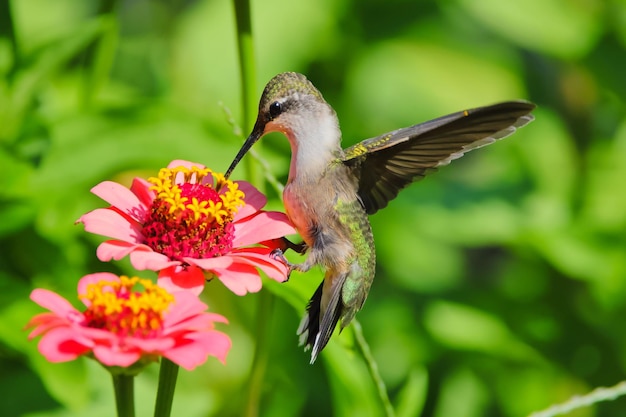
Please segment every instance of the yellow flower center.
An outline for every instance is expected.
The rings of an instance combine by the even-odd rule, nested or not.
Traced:
[[[81,294],[80,298],[86,301],[89,306],[85,314],[88,327],[105,329],[120,336],[150,337],[159,333],[163,326],[163,316],[175,298],[165,290],[147,279],[132,277],[121,276],[119,281],[102,281],[88,285],[85,294]]]
[[[225,179],[222,174],[213,172],[209,169],[194,166],[190,168],[181,166],[174,168],[162,168],[157,177],[148,179],[156,196],[145,220],[142,231],[146,244],[154,250],[171,258],[185,262],[185,258],[201,259],[224,255],[231,250],[234,237],[233,219],[239,208],[245,204],[243,191],[239,190],[237,183]],[[214,186],[204,178],[212,174]]]
[[[244,205],[244,192],[238,189],[238,184],[224,178],[223,174],[214,172],[207,168],[202,169],[196,166],[189,168],[181,166],[176,168],[162,168],[159,172],[158,177],[149,178],[148,181],[155,185],[150,188],[156,192],[156,198],[169,203],[169,215],[181,215],[187,211],[191,211],[195,220],[202,218],[208,223],[215,222],[219,224],[232,220],[239,208]],[[202,183],[206,175],[212,175],[215,182],[215,188]],[[220,193],[215,190],[226,190]]]

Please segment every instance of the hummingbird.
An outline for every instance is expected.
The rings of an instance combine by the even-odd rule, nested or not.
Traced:
[[[321,93],[304,75],[292,71],[275,75],[266,85],[260,99],[257,119],[251,132],[225,174],[227,179],[247,151],[264,135],[271,132],[280,132],[288,139],[291,149],[290,169],[283,193],[284,206],[288,217],[303,240],[299,245],[285,239],[272,255],[286,264],[290,271],[305,272],[319,264],[325,271],[324,278],[308,303],[297,333],[306,350],[311,349],[311,365],[328,342],[340,320],[342,331],[362,307],[367,297],[375,275],[375,252],[374,239],[368,216],[385,207],[404,187],[471,150],[490,144],[511,134],[534,119],[530,112],[536,107],[533,103],[517,100],[462,111],[370,138],[345,149],[341,147],[341,133],[336,112],[324,99]],[[302,264],[291,264],[282,253],[288,249],[309,254]]]

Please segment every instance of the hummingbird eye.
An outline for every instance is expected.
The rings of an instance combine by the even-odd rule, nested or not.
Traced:
[[[282,113],[283,109],[282,108],[282,104],[277,101],[270,104],[269,109],[269,113],[271,118],[273,119],[277,117]]]

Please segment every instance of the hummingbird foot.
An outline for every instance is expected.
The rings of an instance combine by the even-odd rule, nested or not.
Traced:
[[[292,242],[284,236],[280,238],[274,239],[268,241],[260,242],[262,244],[269,246],[274,246],[283,253],[289,249],[290,249],[299,254],[303,255],[308,250],[308,246],[305,242],[297,243]]]
[[[289,270],[287,275],[287,279],[284,282],[288,281],[293,270],[301,272],[306,272],[313,266],[308,263],[296,264],[290,262],[284,255],[284,251],[278,248],[273,250],[270,255],[273,259],[281,262],[287,266]],[[301,244],[305,246],[307,245]]]
[[[285,238],[284,238],[287,242],[287,247],[292,250],[301,255],[303,255],[308,249],[308,245],[304,242],[299,243],[294,243]]]
[[[288,267],[287,279],[283,282],[285,282],[289,281],[291,273],[295,268],[294,268],[296,265],[288,261],[284,254],[283,250],[282,250],[278,248],[273,250],[270,254],[270,256],[272,259],[280,261]]]

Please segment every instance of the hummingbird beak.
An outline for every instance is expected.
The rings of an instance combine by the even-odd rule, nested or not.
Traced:
[[[263,124],[257,121],[252,131],[244,143],[228,169],[224,175],[225,179],[228,179],[232,172],[238,164],[243,157],[258,140],[263,136],[265,128]]]

